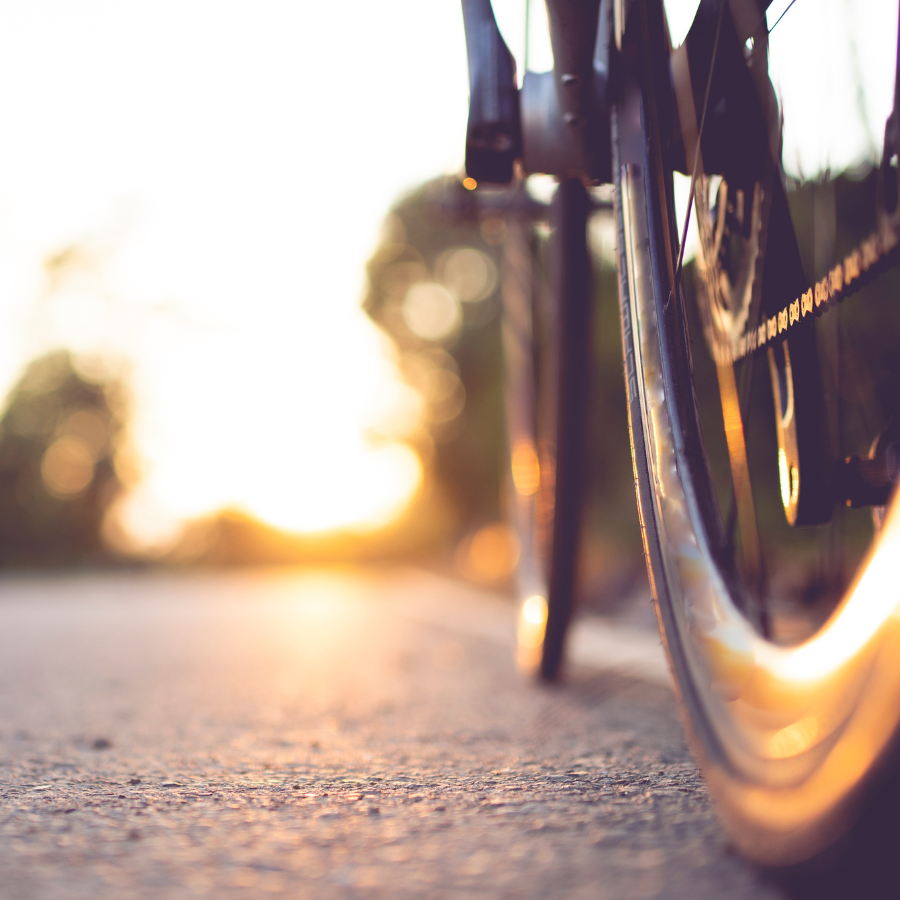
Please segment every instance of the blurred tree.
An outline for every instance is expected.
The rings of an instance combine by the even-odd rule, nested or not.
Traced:
[[[364,307],[391,336],[399,349],[401,366],[408,380],[425,397],[427,433],[419,439],[423,457],[430,464],[434,489],[452,502],[457,524],[450,538],[463,551],[492,535],[490,528],[475,532],[487,523],[503,518],[502,495],[507,466],[502,390],[503,380],[499,275],[509,196],[467,191],[456,177],[431,180],[397,202],[386,219],[382,239],[368,266],[369,288]],[[585,424],[590,464],[586,485],[586,540],[582,542],[581,581],[584,599],[602,604],[645,583],[628,442],[612,231],[609,213],[602,213],[592,224],[595,275],[594,358],[591,389],[591,415]],[[537,290],[547,290],[548,213],[531,229]],[[446,371],[457,374],[463,386],[462,401],[448,411],[434,399],[435,387],[447,385]],[[456,298],[461,314],[456,320],[448,313],[444,327],[430,330],[426,308],[439,309],[443,290]],[[466,294],[466,282],[491,286],[489,294]],[[467,555],[456,552],[458,569],[468,575]],[[491,277],[481,281],[486,259]]]
[[[455,525],[451,527],[453,543],[471,528],[500,519],[500,486],[504,441],[502,397],[502,366],[499,315],[499,250],[505,227],[498,211],[480,210],[472,194],[450,175],[427,182],[400,200],[386,217],[381,240],[367,267],[369,285],[363,308],[390,335],[398,348],[402,373],[423,398],[427,428],[413,440],[426,466],[427,491],[435,492],[453,508]]]
[[[105,562],[112,559],[101,538],[101,526],[107,510],[122,488],[113,460],[125,431],[125,404],[122,386],[114,381],[97,379],[77,367],[68,351],[56,351],[33,361],[13,388],[0,419],[0,566],[47,566]]]

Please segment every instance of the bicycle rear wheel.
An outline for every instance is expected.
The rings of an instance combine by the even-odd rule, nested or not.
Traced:
[[[724,354],[689,303],[679,261],[680,239],[674,202],[673,171],[691,171],[691,158],[682,142],[684,102],[673,103],[668,34],[661,2],[631,3],[620,31],[621,91],[612,113],[621,317],[633,459],[644,545],[659,622],[690,737],[729,830],[742,851],[761,863],[785,867],[813,859],[860,829],[896,828],[898,741],[900,731],[900,597],[896,562],[900,541],[900,507],[890,502],[856,572],[831,598],[823,590],[819,616],[806,616],[806,634],[778,634],[777,569],[790,568],[765,530],[756,534],[754,503],[761,509],[763,493],[774,491],[780,514],[819,524],[834,506],[832,468],[810,465],[811,499],[798,515],[799,483],[784,436],[772,424],[772,399],[768,399],[768,424],[752,417],[758,408],[744,399],[744,370],[759,348],[731,344]],[[773,155],[742,190],[748,199],[756,182],[769,205],[756,207],[743,234],[759,237],[751,267],[763,284],[762,293],[749,291],[773,352],[755,380],[771,373],[776,404],[793,384],[806,435],[828,422],[804,378],[818,373],[814,346],[819,326],[799,322],[801,295],[782,257],[774,277],[765,278],[765,235],[786,224],[779,209],[780,161]],[[723,64],[746,66],[744,47],[727,7],[709,2],[700,9],[718,17],[715,42],[722,41]],[[769,325],[767,285],[790,295],[782,331],[795,326],[793,300],[797,299],[798,319],[794,333],[779,336],[782,307],[778,298],[774,336]],[[784,360],[797,344],[793,334],[806,334],[808,372],[786,383]],[[882,263],[892,254],[900,222],[883,217],[876,243]],[[768,153],[773,144],[762,115],[741,143],[756,141]],[[734,481],[725,490],[716,482],[715,459],[724,456]],[[703,415],[711,382],[723,407],[716,416]],[[771,465],[753,467],[753,443],[766,444]],[[787,235],[768,239],[776,262]],[[741,254],[737,234],[729,250]],[[737,333],[748,334],[746,316]],[[781,426],[790,418],[781,406]]]

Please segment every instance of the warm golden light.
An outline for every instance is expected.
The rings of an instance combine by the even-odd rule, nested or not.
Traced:
[[[463,575],[475,581],[489,585],[502,583],[511,576],[518,561],[520,550],[517,538],[513,530],[507,525],[500,523],[493,523],[483,527],[460,542],[456,555],[457,567]]]
[[[783,759],[798,755],[811,747],[819,735],[819,723],[817,718],[813,716],[808,716],[778,731],[769,738],[768,745],[769,755],[777,759]]]
[[[405,323],[415,335],[425,340],[438,341],[450,338],[457,334],[462,324],[462,313],[457,299],[447,288],[440,284],[427,282],[421,282],[412,285],[408,291],[403,302],[402,312]]]
[[[514,445],[511,455],[511,468],[514,485],[517,492],[523,496],[530,496],[536,493],[540,484],[540,466],[536,450],[533,443],[525,438],[521,438]]]
[[[522,609],[522,618],[528,625],[541,627],[546,623],[547,615],[547,603],[545,598],[539,595],[533,595],[524,601]]]
[[[799,493],[799,471],[797,467],[789,467],[784,449],[779,449],[778,458],[780,488],[782,501],[785,508],[796,504]]]
[[[492,294],[496,287],[498,279],[497,268],[493,261],[482,251],[469,247],[448,249],[437,261],[436,272],[441,283],[463,303],[477,303]]]
[[[79,493],[89,485],[93,477],[94,467],[94,455],[90,447],[82,440],[76,437],[62,437],[50,445],[44,454],[41,464],[41,475],[49,491],[53,494],[64,497]]]
[[[895,502],[891,506],[878,543],[861,575],[838,609],[816,636],[800,646],[788,650],[760,642],[757,652],[777,676],[794,681],[813,681],[835,670],[858,654],[875,635],[887,618],[896,612],[900,603],[900,584],[897,577],[897,560],[900,553],[900,505]]]
[[[533,671],[540,662],[540,653],[544,638],[548,613],[547,601],[542,595],[536,594],[526,598],[520,607],[517,630],[517,664],[522,671]]]
[[[471,191],[477,189],[477,181],[473,178],[467,177],[463,179],[463,185],[467,190]]]
[[[138,380],[138,416],[133,437],[143,457],[142,483],[116,506],[120,527],[150,548],[161,547],[176,537],[183,521],[226,507],[239,510],[292,533],[314,533],[346,527],[367,530],[382,526],[403,511],[421,485],[422,467],[417,455],[402,440],[421,426],[423,413],[420,396],[402,382],[384,339],[364,321],[341,323],[340,342],[324,314],[304,327],[269,335],[260,327],[171,350],[166,367],[149,385]],[[209,387],[204,397],[197,397],[193,387]]]
[[[333,529],[349,523],[357,527],[374,528],[388,523],[402,510],[420,484],[422,475],[421,463],[414,451],[402,444],[392,443],[365,449],[359,448],[355,459],[347,461],[347,488],[334,492],[333,484],[313,489],[314,473],[300,468],[274,471],[269,479],[257,486],[258,496],[247,503],[247,510],[259,518],[287,531],[297,532]]]
[[[164,546],[186,521],[230,506],[294,532],[377,528],[406,508],[421,484],[422,465],[405,441],[423,427],[426,414],[453,419],[466,399],[457,378],[437,376],[430,408],[404,382],[391,347],[360,307],[369,259],[386,212],[402,192],[439,172],[460,170],[467,109],[466,44],[459,7],[402,0],[354,8],[355,28],[340,38],[340,53],[354,64],[334,68],[335,36],[344,32],[346,12],[328,4],[273,3],[263,12],[206,1],[123,6],[94,0],[76,9],[13,4],[0,37],[0,115],[11,138],[0,147],[0,177],[5,227],[0,249],[0,393],[13,383],[26,362],[58,346],[107,360],[133,391],[133,476],[116,514],[138,545]],[[82,484],[100,431],[82,415],[57,436],[69,441],[48,451],[41,472],[50,490],[71,496]],[[408,318],[430,340],[451,340],[460,314],[458,299],[441,295],[436,303],[411,298]],[[308,89],[327,69],[331,95],[353,98],[341,115],[323,93]],[[360,156],[358,134],[390,133],[391,140],[369,142]],[[326,122],[327,140],[310,140],[309,121]],[[409,78],[409,71],[437,73],[437,78]],[[285,116],[284,110],[303,106],[303,116]],[[420,40],[428,33],[443,35],[438,43]]]

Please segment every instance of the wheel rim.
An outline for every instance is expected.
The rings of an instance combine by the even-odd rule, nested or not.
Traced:
[[[816,636],[795,647],[779,647],[760,637],[737,607],[709,545],[693,486],[682,475],[692,469],[679,436],[677,404],[669,394],[659,326],[659,298],[653,287],[653,269],[649,242],[626,239],[628,302],[635,327],[631,334],[650,475],[658,485],[652,514],[662,549],[663,575],[668,596],[670,657],[681,651],[673,666],[685,666],[703,704],[712,735],[700,736],[710,773],[734,814],[757,828],[754,843],[765,842],[767,853],[779,848],[792,856],[802,850],[783,841],[814,821],[822,830],[888,746],[900,719],[900,590],[895,575],[900,542],[900,507],[891,505],[880,535],[845,598]],[[649,233],[650,224],[634,221],[647,215],[646,170],[633,164],[622,167],[619,202],[626,237]]]

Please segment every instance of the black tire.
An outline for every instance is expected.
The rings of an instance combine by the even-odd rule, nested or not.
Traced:
[[[511,465],[511,514],[521,546],[516,585],[519,599],[518,656],[520,667],[550,682],[558,677],[564,654],[565,639],[574,608],[585,477],[585,444],[591,341],[591,269],[586,232],[590,201],[582,182],[571,178],[560,183],[552,207],[552,229],[548,249],[549,291],[536,273],[535,251],[527,224],[513,218],[509,224],[504,275],[504,340],[507,374],[507,420]]]
[[[710,470],[697,397],[688,310],[677,266],[678,242],[672,186],[673,153],[660,136],[671,133],[669,48],[661,3],[635,3],[623,37],[621,84],[612,119],[621,322],[634,470],[645,553],[660,628],[690,739],[732,838],[744,854],[768,866],[789,867],[821,860],[840,847],[859,847],[859,835],[896,827],[897,781],[897,749],[900,730],[900,595],[896,559],[900,540],[900,509],[894,502],[854,581],[823,625],[808,639],[789,647],[769,641],[747,610],[747,590],[729,546]]]

